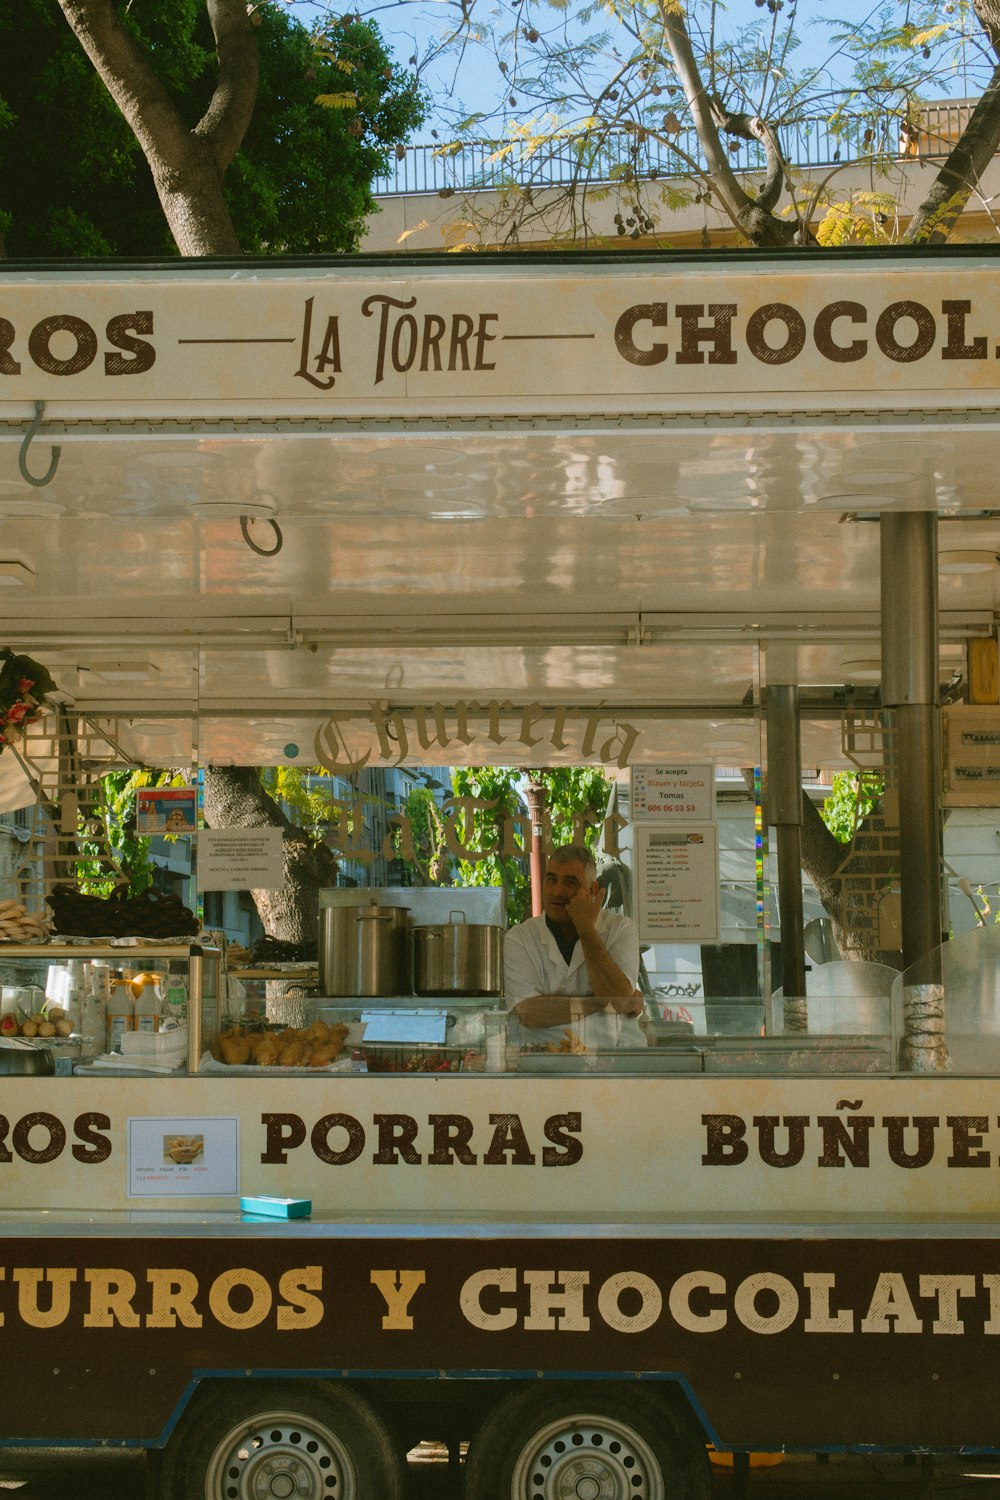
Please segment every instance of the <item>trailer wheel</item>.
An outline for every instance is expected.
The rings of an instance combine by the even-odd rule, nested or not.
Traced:
[[[179,1427],[165,1454],[160,1493],[164,1500],[310,1500],[402,1500],[404,1471],[392,1439],[376,1413],[352,1391],[338,1385],[248,1381],[209,1389]]]
[[[650,1500],[707,1500],[712,1482],[703,1441],[676,1416],[668,1403],[637,1387],[581,1384],[552,1386],[531,1383],[495,1406],[470,1444],[465,1471],[465,1500]]]

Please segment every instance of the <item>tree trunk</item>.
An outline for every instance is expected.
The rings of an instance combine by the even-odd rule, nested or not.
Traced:
[[[217,47],[219,70],[215,92],[201,121],[191,130],[184,124],[146,54],[124,26],[112,0],[58,0],[63,13],[118,107],[131,127],[147,158],[168,225],[182,256],[241,254],[223,193],[224,174],[240,146],[252,116],[257,92],[259,61],[253,25],[244,0],[205,0]]]
[[[209,767],[204,774],[204,812],[206,824],[213,828],[237,827],[244,828],[279,827],[283,836],[283,886],[275,890],[255,890],[251,893],[267,934],[280,940],[298,943],[315,941],[318,931],[318,890],[335,885],[339,863],[331,850],[322,844],[316,845],[302,829],[293,825],[261,785],[258,769],[251,767]]]
[[[875,937],[878,927],[877,900],[880,892],[892,877],[886,867],[887,856],[879,836],[880,816],[874,813],[860,825],[850,846],[840,843],[826,826],[816,805],[803,791],[802,865],[829,917],[834,938],[842,958],[847,961],[871,961],[899,967],[899,953],[880,949]]]
[[[877,834],[867,826],[878,818],[867,819],[859,828],[852,845],[842,844],[827,827],[817,807],[803,790],[802,798],[801,857],[803,871],[811,882],[830,920],[833,937],[844,961],[875,961],[898,967],[899,955],[881,950],[871,938],[875,916],[869,892],[864,889],[865,883],[875,886],[881,884],[886,874]],[[869,876],[867,881],[855,879],[854,883],[845,882],[844,867],[850,858],[853,876]],[[752,795],[754,790],[754,772],[744,767],[743,778]]]

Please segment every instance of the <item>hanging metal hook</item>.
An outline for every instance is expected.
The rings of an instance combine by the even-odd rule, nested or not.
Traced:
[[[36,487],[43,487],[50,483],[54,476],[60,460],[61,447],[53,444],[49,468],[43,477],[35,477],[29,471],[26,463],[28,450],[40,427],[45,409],[45,403],[41,401],[34,401],[35,416],[27,430],[21,444],[18,457],[19,470],[24,480],[29,484]]]
[[[274,556],[281,550],[283,543],[283,536],[277,522],[268,517],[258,518],[249,518],[245,515],[240,517],[240,526],[243,537],[249,547],[255,552],[262,556]],[[270,549],[263,548],[253,541],[250,535],[250,527],[254,519],[264,519],[273,529],[276,545]]]

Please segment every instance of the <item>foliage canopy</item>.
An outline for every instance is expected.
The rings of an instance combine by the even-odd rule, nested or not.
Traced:
[[[372,21],[330,21],[315,35],[281,9],[267,5],[257,12],[260,74],[257,103],[242,146],[225,177],[224,192],[239,242],[246,253],[331,253],[353,249],[374,206],[370,182],[387,169],[389,153],[421,123],[427,103],[411,72],[396,65]],[[58,8],[49,0],[22,0],[0,7],[0,212],[9,256],[155,256],[177,254],[143,150]],[[173,0],[169,6],[118,5],[121,23],[139,40],[186,124],[192,129],[207,107],[216,83],[216,52],[203,0]],[[349,93],[348,106],[334,109],[316,100],[335,91]]]

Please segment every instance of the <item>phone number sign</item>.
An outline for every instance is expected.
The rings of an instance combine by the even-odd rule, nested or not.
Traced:
[[[633,820],[710,822],[715,820],[714,765],[706,763],[691,764],[675,763],[667,765],[634,764],[631,768],[631,815]]]

